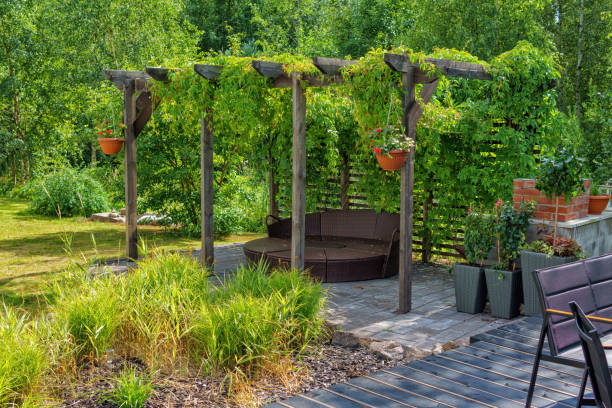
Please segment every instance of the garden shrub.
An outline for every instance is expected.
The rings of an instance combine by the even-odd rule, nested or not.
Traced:
[[[109,201],[106,193],[100,184],[86,174],[70,168],[66,168],[45,176],[38,181],[32,194],[31,207],[34,212],[42,215],[66,217],[77,215],[89,216],[94,213],[109,210]]]
[[[0,406],[22,405],[26,402],[31,400],[35,396],[43,374],[48,365],[47,354],[36,333],[33,323],[28,323],[26,315],[20,315],[13,310],[4,306],[4,310],[0,314]]]

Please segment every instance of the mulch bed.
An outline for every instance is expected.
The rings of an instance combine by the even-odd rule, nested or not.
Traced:
[[[256,387],[250,387],[250,392],[245,400],[257,401],[256,407],[314,389],[321,388],[378,370],[396,365],[397,361],[387,361],[375,355],[366,347],[349,348],[325,343],[320,349],[302,358],[297,364],[305,369],[299,371],[299,382],[293,382],[294,386],[288,386],[278,380],[258,379]],[[235,400],[240,398],[228,399],[225,384],[221,378],[207,377],[169,377],[159,376],[154,380],[155,392],[144,406],[148,408],[166,407],[205,407],[216,408],[254,406],[253,404],[241,404]],[[65,392],[62,406],[79,408],[83,407],[114,407],[109,401],[102,401],[102,394],[111,388],[110,378],[116,377],[127,363],[138,369],[146,368],[137,360],[121,360],[111,364],[84,369],[79,376],[79,382]]]

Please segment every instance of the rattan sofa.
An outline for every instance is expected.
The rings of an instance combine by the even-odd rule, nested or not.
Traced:
[[[312,278],[325,282],[355,281],[389,277],[398,273],[399,260],[399,214],[392,214],[384,212],[378,213],[372,210],[335,210],[330,211],[306,214],[306,225],[305,266]],[[248,261],[256,262],[263,258],[273,266],[288,266],[291,261],[291,220],[268,216],[266,220],[268,237],[247,242],[243,249]]]

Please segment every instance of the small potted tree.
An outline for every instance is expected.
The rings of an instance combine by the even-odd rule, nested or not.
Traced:
[[[524,304],[525,305],[524,314],[530,316],[541,316],[541,307],[539,301],[537,288],[534,280],[533,273],[536,269],[554,266],[574,261],[582,256],[582,249],[576,241],[570,238],[560,237],[556,237],[553,241],[553,236],[549,234],[539,240],[534,241],[526,245],[521,252],[521,263]]]
[[[494,267],[485,269],[485,275],[492,316],[507,319],[517,316],[522,299],[521,274],[516,265],[516,261],[519,254],[519,249],[524,244],[526,232],[529,223],[529,219],[533,213],[533,202],[523,202],[517,210],[510,204],[505,204],[499,199],[494,208],[496,241],[497,263]]]
[[[369,135],[370,141],[370,146],[374,151],[379,164],[383,170],[391,171],[401,169],[405,162],[410,149],[414,147],[414,141],[407,136],[401,126],[388,126],[381,128],[374,129]]]
[[[95,130],[98,141],[103,152],[108,155],[114,155],[118,153],[121,149],[125,140],[125,139],[116,137],[118,133],[125,129],[125,125],[120,122],[118,131],[115,131],[114,127],[109,120],[106,120],[96,126]]]
[[[479,313],[483,310],[486,299],[486,286],[484,270],[484,261],[487,257],[494,243],[494,237],[492,233],[495,225],[493,217],[482,212],[476,213],[469,209],[466,221],[466,227],[464,237],[464,246],[467,263],[456,263],[453,267],[457,311],[473,314]]]
[[[557,236],[557,226],[559,198],[563,197],[566,203],[570,203],[571,199],[584,191],[583,180],[581,176],[584,160],[575,156],[572,152],[564,148],[562,148],[556,151],[554,155],[543,157],[537,173],[535,188],[539,190],[549,199],[555,201],[555,212],[553,232],[553,244]]]

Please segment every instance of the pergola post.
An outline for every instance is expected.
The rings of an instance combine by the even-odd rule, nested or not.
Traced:
[[[208,115],[201,118],[201,130],[200,134],[201,154],[201,228],[202,234],[201,261],[203,265],[213,266],[214,262],[214,237],[213,214],[213,199],[214,195],[213,178],[213,130],[212,126],[213,122],[212,113],[208,111]]]
[[[138,259],[138,251],[137,246],[138,242],[137,221],[137,159],[135,125],[136,117],[135,79],[126,79],[124,89],[124,110],[123,112],[125,128],[124,156],[125,176],[125,194],[126,216],[126,250],[128,259]]]
[[[412,260],[413,207],[414,171],[414,152],[415,148],[412,148],[404,165],[401,170],[400,236],[399,247],[399,313],[408,313],[411,309],[412,303],[412,277],[413,273]],[[402,124],[408,137],[415,141],[415,137],[416,123],[412,123],[410,119],[410,112],[415,102],[415,95],[414,68],[409,68],[407,71],[402,73],[402,84],[404,93],[402,99]]]
[[[292,94],[293,144],[293,149],[292,154],[293,158],[292,211],[291,215],[292,219],[292,231],[291,264],[293,268],[297,268],[303,271],[304,265],[305,239],[305,188],[306,166],[306,101],[299,74],[294,72],[291,76],[292,86]]]

